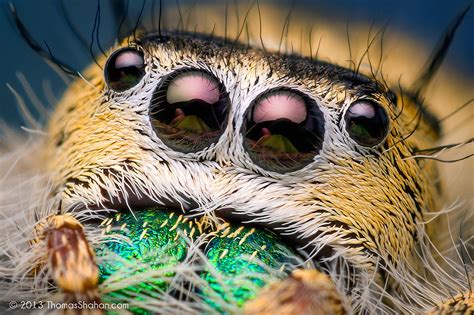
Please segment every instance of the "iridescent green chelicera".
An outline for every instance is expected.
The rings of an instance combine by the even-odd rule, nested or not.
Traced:
[[[290,268],[296,264],[298,259],[293,251],[282,243],[278,236],[267,230],[248,227],[229,226],[219,232],[209,243],[206,248],[206,255],[212,267],[202,274],[202,278],[206,280],[212,290],[207,290],[202,293],[206,296],[207,302],[220,312],[224,310],[223,306],[228,303],[239,306],[256,296],[259,290],[269,282],[286,276]]]
[[[124,279],[128,278],[150,270],[165,270],[170,269],[185,259],[188,245],[183,235],[194,236],[200,234],[193,221],[189,221],[173,213],[154,209],[146,211],[136,211],[132,214],[118,214],[104,221],[102,225],[106,234],[113,236],[97,250],[97,256],[103,261],[99,266],[101,283],[111,276]],[[110,298],[117,298],[131,296],[143,292],[164,292],[168,287],[169,281],[174,274],[173,272],[164,272],[161,278],[148,279],[139,284],[109,293]],[[117,240],[116,235],[127,237],[128,240]]]
[[[221,313],[226,311],[228,305],[241,307],[247,300],[255,297],[259,290],[269,282],[286,276],[287,272],[296,264],[298,259],[293,251],[282,243],[279,237],[268,230],[230,224],[226,223],[214,229],[209,224],[205,230],[198,221],[187,219],[174,213],[159,209],[149,209],[115,215],[105,220],[101,225],[104,229],[103,233],[111,236],[96,251],[99,263],[100,282],[109,288],[103,297],[104,301],[134,300],[159,298],[169,288],[169,284],[174,275],[174,267],[183,262],[188,254],[190,243],[200,236],[201,249],[207,260],[197,259],[193,262],[200,265],[195,269],[206,284],[194,286],[195,294],[214,310]],[[139,277],[143,274],[143,281],[134,281],[127,287],[115,287],[110,283],[125,283],[132,277]],[[142,313],[146,311],[139,308],[131,308],[132,313]],[[155,277],[148,276],[152,270],[158,271]]]

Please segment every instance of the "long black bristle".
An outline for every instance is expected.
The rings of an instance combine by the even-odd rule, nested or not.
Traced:
[[[424,91],[427,87],[437,72],[443,61],[451,44],[456,32],[458,29],[462,21],[471,7],[469,4],[462,12],[456,16],[449,26],[428,60],[426,64],[422,73],[416,81],[415,80],[416,84],[413,90],[413,94],[417,100],[422,96]]]
[[[41,57],[46,60],[51,62],[56,65],[64,72],[70,75],[76,76],[80,77],[78,71],[73,70],[73,68],[58,59],[52,54],[51,50],[46,43],[47,51],[35,40],[21,20],[17,12],[15,7],[12,2],[9,2],[8,8],[9,14],[13,19],[13,21],[20,34],[27,44],[32,49]]]
[[[98,11],[97,18],[97,22],[98,22],[96,30],[96,36],[97,44],[100,50],[105,57],[107,57],[107,55],[101,44],[100,39],[100,33],[101,17],[101,13],[100,0],[97,0],[97,13]]]
[[[99,63],[95,56],[93,47],[94,45],[94,40],[96,33],[96,28],[98,27],[99,11],[98,9],[95,14],[93,28],[91,34],[91,39],[89,45],[89,51],[92,58],[98,67],[102,68]],[[98,8],[100,8],[99,6]]]
[[[121,0],[115,0],[119,3],[111,2],[111,7],[113,15],[117,25],[117,39],[119,43],[127,36],[129,31],[131,28],[129,24],[128,16],[129,4],[129,0],[125,2]]]
[[[163,11],[162,4],[162,0],[159,0],[159,8],[158,25],[158,33],[160,38],[162,38],[162,9]]]
[[[143,0],[142,3],[140,11],[134,28],[133,31],[133,36],[135,42],[137,39],[136,32],[141,25],[142,19],[143,14],[146,3],[146,0]]]

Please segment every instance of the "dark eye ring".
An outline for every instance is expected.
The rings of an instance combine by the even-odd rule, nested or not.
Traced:
[[[108,59],[104,69],[104,76],[108,87],[117,92],[122,92],[131,88],[139,83],[145,74],[144,56],[142,52],[132,48],[123,48],[114,52]]]
[[[384,107],[373,101],[364,99],[355,101],[351,104],[344,115],[345,127],[349,135],[355,142],[364,147],[373,147],[383,142],[389,131],[389,120],[387,112]]]

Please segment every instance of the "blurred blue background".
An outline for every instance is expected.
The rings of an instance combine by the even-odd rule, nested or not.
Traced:
[[[441,1],[424,1],[402,0],[395,1],[329,0],[295,0],[296,7],[302,6],[307,10],[316,10],[331,18],[352,22],[362,21],[378,24],[389,22],[390,29],[397,29],[410,35],[432,47],[450,22],[469,3],[463,0]],[[62,79],[31,50],[23,40],[14,26],[7,10],[9,1],[0,0],[2,14],[0,14],[0,40],[2,47],[0,62],[1,75],[0,84],[0,119],[11,125],[18,126],[23,122],[12,94],[6,85],[8,83],[23,95],[25,94],[17,77],[18,72],[22,72],[43,103],[50,106],[43,92],[45,85],[49,86],[54,97],[60,97],[66,86]],[[37,41],[41,43],[47,42],[56,57],[65,61],[76,69],[82,69],[92,61],[90,54],[71,33],[66,24],[59,0],[10,0],[15,6],[23,22]],[[474,73],[474,12],[470,11],[465,18],[449,52],[447,58],[448,65],[471,77]],[[83,35],[86,41],[90,41],[97,5],[96,0],[64,0],[71,19]],[[111,8],[122,0],[100,0],[102,11],[100,34],[101,43],[106,49],[114,43],[118,25],[112,19]],[[135,21],[139,13],[142,1],[131,0],[129,14]],[[176,2],[164,0],[164,6],[177,4]],[[151,8],[151,0],[148,0],[146,12]],[[194,1],[179,0],[183,5]],[[289,1],[277,1],[287,6]],[[197,5],[211,1],[197,1]],[[95,53],[100,53],[96,46]]]

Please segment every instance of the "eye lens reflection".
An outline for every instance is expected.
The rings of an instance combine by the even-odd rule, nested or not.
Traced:
[[[227,118],[227,111],[230,103],[224,86],[212,75],[199,70],[185,70],[176,72],[165,78],[155,91],[150,108],[150,115],[154,129],[165,144],[176,150],[183,152],[195,152],[203,149],[218,140],[224,129]]]
[[[386,110],[381,106],[371,101],[361,100],[351,104],[344,117],[346,125],[346,129],[350,137],[359,144],[365,147],[372,147],[382,142],[388,133],[389,125],[389,119]]]
[[[109,58],[104,69],[105,79],[108,86],[115,91],[120,92],[127,90],[139,83],[145,74],[145,69],[143,53],[131,48],[124,48],[113,53]]]
[[[243,129],[245,146],[254,162],[266,170],[283,173],[297,170],[312,162],[321,149],[324,136],[324,121],[323,114],[313,100],[299,92],[288,89],[276,89],[265,93],[257,98],[249,109],[248,120]]]

